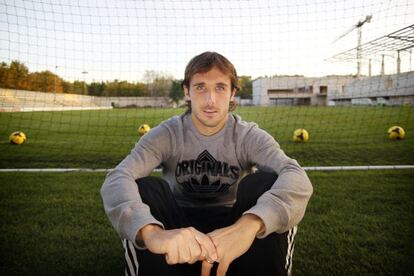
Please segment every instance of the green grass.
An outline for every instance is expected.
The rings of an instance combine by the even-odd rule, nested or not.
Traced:
[[[408,275],[414,271],[414,243],[412,237],[414,230],[414,203],[412,199],[414,195],[414,170],[401,171],[335,172],[326,173],[316,172],[309,173],[315,190],[306,214],[299,228],[297,242],[297,252],[295,257],[296,273],[303,275]]]
[[[309,204],[307,212],[299,227],[294,257],[294,275],[408,275],[414,271],[414,246],[412,237],[414,216],[414,184],[414,170],[384,171],[308,172],[314,187],[314,194]],[[123,275],[123,252],[118,238],[103,211],[99,190],[104,178],[103,173],[64,173],[60,174],[42,173],[0,173],[0,212],[1,228],[0,245],[1,249],[0,268],[0,275]]]
[[[0,178],[0,187],[1,244],[1,275],[67,275],[71,274],[96,275],[121,275],[123,267],[122,260],[122,248],[104,213],[99,193],[99,187],[104,178],[104,174],[9,174],[1,173]]]
[[[414,164],[414,107],[240,107],[235,111],[248,121],[254,121],[274,136],[288,154],[306,166]],[[139,138],[137,134],[137,127],[144,122],[154,126],[173,115],[182,113],[183,109],[156,109],[142,108],[140,109],[121,109],[98,111],[24,112],[18,113],[0,113],[0,168],[16,168],[71,167],[110,168],[115,166],[131,149]],[[391,125],[400,125],[407,131],[406,140],[398,141],[387,140],[386,132]],[[28,142],[21,146],[10,145],[8,141],[8,135],[15,130],[24,131],[28,137]],[[291,141],[293,130],[302,127],[307,129],[310,134],[310,140],[303,144],[296,144]]]
[[[411,237],[414,219],[413,186],[414,170],[395,171],[341,172],[309,172],[315,191],[304,219],[299,227],[294,258],[294,273],[298,275],[375,275],[380,274],[407,275],[414,270],[414,247]],[[123,252],[120,242],[103,211],[99,190],[104,178],[103,173],[0,173],[0,203],[1,237],[0,275],[67,275],[72,274],[123,275]],[[256,122],[276,139],[289,156],[297,159],[303,166],[414,164],[414,107],[244,107],[236,109],[243,119]],[[120,109],[101,111],[80,111],[0,113],[0,168],[40,168],[63,167],[112,168],[123,159],[138,140],[137,127],[144,122],[154,126],[173,115],[183,113],[182,109],[144,109]],[[389,141],[386,136],[387,129],[393,125],[400,125],[407,131],[407,138],[401,141]],[[304,127],[310,134],[309,142],[297,145],[291,141],[293,129]],[[17,130],[25,131],[29,140],[19,147],[8,143],[8,134]]]

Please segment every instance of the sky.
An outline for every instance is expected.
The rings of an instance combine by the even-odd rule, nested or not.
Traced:
[[[224,55],[235,65],[239,75],[247,75],[256,78],[261,76],[284,75],[322,76],[356,73],[356,62],[334,62],[327,60],[334,55],[357,46],[357,33],[356,28],[341,39],[334,41],[368,15],[372,15],[372,21],[362,26],[362,44],[410,25],[414,24],[414,0],[250,0],[228,1],[163,0],[155,1],[99,0],[89,1],[40,0],[36,1],[0,0],[0,61],[9,62],[16,59],[26,64],[31,71],[50,70],[68,80],[102,81],[111,80],[145,81],[145,71],[153,71],[181,79],[187,62],[194,56],[205,51],[215,51]],[[414,53],[402,52],[402,71],[414,70]],[[386,73],[396,73],[396,53],[386,52]],[[381,56],[372,57],[372,74],[380,74]],[[368,74],[368,62],[362,61],[362,74]]]

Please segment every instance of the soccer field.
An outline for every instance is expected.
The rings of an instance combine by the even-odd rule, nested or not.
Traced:
[[[239,107],[236,111],[244,120],[257,122],[260,126],[272,134],[286,152],[305,166],[371,165],[395,165],[414,164],[414,107]],[[137,131],[139,125],[146,123],[153,127],[173,115],[182,113],[184,109],[158,109],[142,108],[140,109],[124,109],[80,111],[0,113],[0,168],[30,168],[59,167],[112,168],[129,152],[139,138]],[[392,141],[387,138],[387,129],[394,125],[401,125],[407,133],[406,139],[399,141]],[[23,146],[15,146],[8,143],[8,134],[17,130],[24,131],[29,139]],[[293,143],[292,138],[293,131],[298,128],[305,128],[311,134],[308,143]]]
[[[414,245],[410,236],[413,232],[414,206],[412,199],[414,195],[414,170],[374,171],[308,172],[315,190],[304,219],[299,226],[294,257],[294,274],[301,275],[407,274],[413,270]],[[67,275],[72,274],[119,275],[123,274],[122,248],[118,238],[105,216],[99,191],[105,175],[100,173],[0,173],[1,265],[0,275]],[[243,119],[256,122],[275,137],[287,154],[295,158],[304,166],[377,165],[414,165],[414,111],[412,107],[244,107],[236,109]],[[116,109],[103,111],[81,111],[0,113],[0,168],[112,168],[128,153],[138,139],[137,128],[141,123],[148,123],[153,127],[172,115],[182,113],[184,109]],[[386,131],[392,125],[402,125],[407,133],[406,139],[397,142],[387,139]],[[6,137],[14,130],[25,131],[29,140],[21,146],[10,145]],[[310,132],[310,140],[306,143],[295,143],[291,141],[293,129],[304,127]]]
[[[414,203],[412,199],[414,195],[414,170],[393,171],[345,172],[309,172],[315,191],[303,220],[299,225],[293,262],[293,275],[409,275],[414,269],[414,246],[412,238],[414,215]],[[0,209],[1,229],[0,244],[1,248],[0,267],[0,275],[123,275],[123,251],[119,240],[104,213],[99,191],[104,178],[103,173],[0,173]]]

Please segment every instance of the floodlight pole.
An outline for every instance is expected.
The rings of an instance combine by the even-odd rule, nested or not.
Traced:
[[[369,59],[369,77],[371,77],[372,68],[371,63],[371,59]]]
[[[55,64],[55,69],[54,84],[54,92],[57,93],[57,85],[56,80],[58,76],[57,73],[58,66],[56,65]]]
[[[372,15],[367,15],[363,21],[359,21],[356,26],[358,30],[357,45],[357,78],[359,78],[361,74],[361,67],[362,51],[361,47],[362,35],[362,26],[366,23],[370,23],[371,19],[372,19]]]
[[[358,27],[358,32],[357,49],[357,78],[361,77],[360,76],[361,68],[361,40],[362,34],[361,27]]]
[[[82,71],[83,77],[83,93],[84,95],[88,94],[86,92],[87,87],[86,83],[86,79],[85,77],[87,73],[88,75],[88,72],[86,71]]]
[[[400,74],[401,65],[400,52],[398,49],[397,54],[397,74]]]

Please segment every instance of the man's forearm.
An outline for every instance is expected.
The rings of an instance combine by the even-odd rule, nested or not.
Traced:
[[[242,216],[241,216],[237,222],[235,223],[237,224],[241,224],[242,227],[246,226],[254,232],[256,236],[259,235],[265,231],[265,227],[264,223],[261,218],[253,214],[246,214]]]

